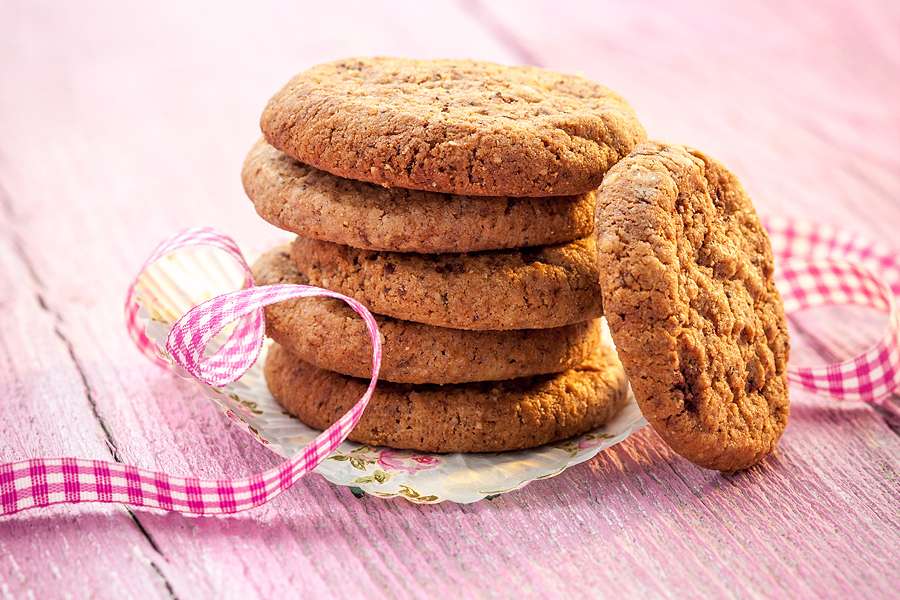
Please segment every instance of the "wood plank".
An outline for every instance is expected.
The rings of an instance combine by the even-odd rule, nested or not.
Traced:
[[[473,5],[480,15],[514,39],[513,47],[524,47],[545,66],[584,73],[623,93],[635,107],[652,137],[690,144],[703,149],[727,163],[740,176],[762,210],[802,217],[814,215],[821,220],[889,237],[900,212],[900,157],[895,153],[900,124],[893,98],[900,88],[900,80],[885,75],[897,71],[896,35],[897,11],[893,2],[870,3],[853,11],[834,1],[819,3],[813,12],[802,2],[759,2],[749,6],[712,8],[693,1],[676,10],[651,9],[644,3],[578,2],[521,5],[511,0]],[[566,36],[546,25],[550,20],[566,24]]]
[[[46,305],[46,291],[19,246],[20,242],[11,229],[10,214],[4,211],[0,244],[0,389],[3,395],[3,417],[0,421],[0,462],[14,457],[75,455],[110,460],[111,454],[82,379],[85,371],[69,351],[72,343],[66,336],[61,316]],[[29,519],[15,518],[0,520],[0,598],[18,598],[25,589],[35,597],[51,597],[59,588],[97,590],[97,597],[111,598],[113,588],[123,595],[168,598],[168,583],[159,570],[159,559],[152,543],[124,507],[106,506],[87,511],[69,507],[54,507]],[[95,559],[99,554],[117,558],[115,570],[105,573]],[[7,209],[6,198],[0,197],[2,207]]]
[[[785,54],[789,57],[835,29],[823,16],[793,42],[788,32],[804,15],[795,10],[770,38],[757,43],[752,35],[771,15],[737,13],[721,26],[709,16],[700,34],[684,31],[684,20],[704,13],[636,10],[615,22],[603,12],[557,4],[551,17],[518,4],[499,9],[519,37],[503,34],[478,6],[404,4],[390,13],[367,4],[292,8],[266,4],[208,12],[175,4],[140,9],[100,2],[89,6],[18,5],[10,19],[0,15],[0,89],[15,91],[0,95],[0,180],[9,191],[14,231],[46,287],[47,304],[62,316],[61,331],[70,341],[103,422],[121,459],[182,474],[237,475],[274,464],[276,459],[227,422],[186,384],[153,370],[134,352],[121,326],[121,296],[135,268],[158,239],[185,225],[208,222],[234,234],[249,251],[260,251],[279,235],[256,219],[239,187],[239,162],[257,134],[256,118],[268,95],[302,65],[348,54],[470,55],[507,61],[529,56],[553,66],[583,70],[632,97],[653,131],[692,140],[735,166],[757,198],[796,198],[787,210],[806,214],[827,204],[827,217],[842,221],[856,209],[831,204],[834,196],[878,201],[880,190],[898,189],[895,156],[857,143],[870,160],[854,160],[846,175],[824,145],[846,143],[861,115],[822,92],[824,116],[801,127],[777,116],[783,108],[802,121],[804,112],[788,105],[804,96],[802,88],[776,98],[789,77],[756,89],[736,75],[714,81],[707,76],[729,65],[757,79]],[[895,587],[889,551],[899,529],[895,507],[898,441],[875,413],[860,406],[838,406],[801,396],[778,457],[764,467],[730,479],[701,471],[674,456],[647,430],[593,462],[489,503],[425,507],[354,496],[313,476],[268,507],[228,519],[195,519],[141,512],[136,516],[160,551],[148,553],[178,596],[273,596],[277,594],[464,595],[638,594],[665,597],[696,595],[887,596]],[[49,553],[78,566],[78,577],[63,570],[60,580],[71,589],[103,594],[102,579],[110,569],[134,590],[160,590],[137,576],[118,550],[78,543],[75,535],[126,536],[134,524],[109,518],[100,508],[67,509],[79,517],[68,544],[59,544],[59,521],[46,512],[4,520],[31,535],[0,539],[7,562],[0,562],[0,591],[15,596],[47,590],[40,561],[19,564],[18,557]],[[0,460],[53,448],[43,432],[68,416],[57,412],[33,428],[25,416],[4,414],[0,426],[21,431],[34,447],[0,447]],[[867,113],[874,148],[893,148],[888,136],[895,111]],[[25,362],[41,381],[66,357],[58,346],[44,363],[33,357]],[[564,21],[573,35],[534,37],[533,26]],[[849,97],[865,108],[874,91],[868,83]],[[67,383],[52,392],[60,407],[71,401]],[[67,434],[58,451],[87,453]],[[882,211],[883,223],[866,231],[885,232],[897,219]],[[812,74],[810,89],[828,92],[830,83]],[[881,34],[860,44],[886,46],[889,38]],[[97,430],[97,422],[72,430],[74,436]],[[733,28],[739,32],[731,46],[721,41]],[[583,61],[599,54],[606,59],[590,65]]]

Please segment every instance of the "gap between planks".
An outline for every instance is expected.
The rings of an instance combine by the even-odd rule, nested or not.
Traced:
[[[17,227],[17,221],[12,200],[4,184],[0,180],[0,206],[7,221],[8,229],[6,233],[15,255],[30,278],[35,302],[39,309],[47,313],[51,318],[54,334],[64,348],[78,376],[82,386],[82,393],[95,420],[102,431],[109,456],[114,462],[122,464],[113,435],[99,410],[83,366],[72,343],[63,331],[64,320],[60,312],[51,306],[46,297],[44,284],[25,248]],[[141,522],[136,513],[126,505],[119,505],[120,509],[127,514],[135,528],[159,559],[166,560],[162,550]],[[177,599],[172,583],[163,572],[155,559],[151,558],[148,564],[162,583],[170,598]]]

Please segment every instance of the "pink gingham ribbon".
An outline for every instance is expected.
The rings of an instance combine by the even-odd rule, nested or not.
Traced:
[[[381,342],[374,316],[361,304],[348,297],[329,290],[303,285],[278,285],[254,287],[250,268],[232,239],[210,228],[194,228],[181,233],[162,243],[142,267],[141,273],[128,290],[125,309],[127,329],[140,350],[157,364],[169,365],[166,355],[181,369],[208,385],[221,386],[237,380],[257,360],[265,338],[264,306],[290,299],[319,296],[331,297],[345,302],[365,321],[373,349],[371,380],[364,394],[351,409],[294,457],[267,471],[239,479],[202,479],[194,477],[179,477],[119,463],[72,458],[36,459],[0,465],[0,514],[10,514],[26,509],[64,503],[113,502],[196,515],[236,513],[269,502],[314,468],[342,443],[359,420],[375,389],[381,362]],[[138,317],[141,306],[138,289],[141,277],[150,265],[177,250],[198,245],[212,246],[223,251],[239,264],[245,275],[244,289],[217,296],[191,309],[174,324],[167,338],[165,352],[147,336]],[[215,352],[207,353],[207,344],[230,323],[236,323],[227,339]]]
[[[887,326],[882,337],[861,354],[841,362],[813,367],[801,366],[789,368],[789,379],[810,391],[830,396],[835,399],[881,403],[900,387],[900,317],[895,301],[900,294],[900,253],[884,245],[870,242],[859,236],[829,226],[780,218],[769,218],[765,222],[779,269],[776,275],[786,313],[791,314],[805,309],[827,305],[854,305],[874,309],[887,315]]]
[[[251,272],[234,241],[210,228],[187,230],[159,245],[140,273],[164,256],[182,248],[206,245],[221,249],[241,265],[245,274],[245,288],[216,297],[191,309],[176,322],[168,336],[165,352],[147,337],[138,319],[137,279],[129,290],[125,308],[128,329],[139,349],[156,363],[168,365],[167,356],[181,369],[206,384],[220,386],[237,380],[257,359],[265,337],[264,306],[292,298],[326,296],[345,301],[365,320],[373,348],[372,377],[366,392],[351,409],[296,456],[267,471],[244,478],[215,480],[173,476],[123,464],[71,458],[29,460],[0,465],[0,515],[59,503],[114,502],[197,515],[229,514],[267,503],[312,470],[342,442],[359,419],[374,391],[381,361],[381,344],[375,320],[366,308],[349,297],[327,290],[303,285],[279,285],[254,287]],[[840,363],[815,367],[791,367],[789,378],[808,390],[843,399],[879,402],[900,387],[900,322],[894,298],[900,293],[900,259],[895,251],[834,229],[773,218],[766,223],[781,268],[778,278],[787,313],[828,304],[853,304],[872,308],[888,314],[888,328],[883,337],[862,354]],[[232,321],[237,323],[226,341],[215,352],[207,353],[208,342]]]

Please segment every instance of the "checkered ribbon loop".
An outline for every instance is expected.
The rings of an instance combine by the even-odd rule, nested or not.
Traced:
[[[250,269],[234,240],[210,227],[195,227],[183,231],[160,243],[143,265],[138,276],[132,283],[127,291],[125,304],[126,328],[140,351],[152,361],[161,366],[171,365],[165,354],[147,335],[137,316],[142,305],[153,305],[157,303],[156,297],[159,292],[153,286],[142,285],[144,277],[152,265],[181,249],[205,246],[220,250],[238,265],[243,275],[242,289],[252,287],[254,283]],[[265,322],[260,308],[247,317],[257,335],[256,349],[249,349],[254,358],[258,355],[264,338]],[[138,290],[140,290],[145,302],[138,302]],[[237,344],[241,340],[229,341],[230,344]],[[236,331],[245,332],[243,327]]]
[[[792,381],[811,391],[828,395],[839,400],[852,400],[879,403],[900,388],[900,314],[896,302],[900,289],[900,252],[832,227],[784,219],[768,219],[765,223],[779,267],[777,278],[786,313],[827,305],[855,305],[874,309],[887,315],[887,328],[882,337],[864,352],[839,363],[810,367],[790,367],[788,375]]]
[[[344,301],[365,321],[373,349],[371,380],[364,394],[353,407],[294,457],[264,472],[237,479],[205,479],[173,476],[119,463],[72,458],[34,459],[0,465],[0,516],[54,504],[92,502],[121,503],[195,515],[229,514],[259,506],[270,501],[311,471],[340,445],[358,422],[374,392],[381,364],[381,341],[374,317],[364,306],[353,299],[325,289],[301,285],[279,285],[254,287],[251,271],[233,240],[209,228],[195,228],[183,232],[165,241],[153,253],[128,291],[125,310],[127,327],[138,348],[153,361],[191,375],[206,385],[219,386],[235,381],[257,360],[264,341],[265,325],[263,306],[295,298],[325,296]],[[160,288],[154,286],[148,272],[152,265],[175,251],[209,245],[224,252],[238,264],[244,276],[244,288],[215,297],[194,307],[177,320],[170,331],[164,348],[159,347],[145,332],[139,313],[152,307]],[[213,350],[207,347],[230,324],[234,324],[226,340]]]

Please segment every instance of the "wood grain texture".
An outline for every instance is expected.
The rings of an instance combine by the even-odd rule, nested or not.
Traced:
[[[74,455],[110,460],[114,450],[106,444],[106,435],[95,413],[96,407],[82,379],[83,372],[67,335],[64,318],[47,304],[47,292],[25,253],[21,241],[9,227],[12,214],[5,210],[3,236],[0,240],[0,353],[3,399],[0,426],[0,456],[4,462],[13,457]],[[93,589],[106,583],[131,596],[146,592],[165,595],[166,582],[159,572],[158,553],[130,512],[123,507],[107,506],[86,512],[74,507],[57,507],[35,516],[34,520],[18,519],[0,520],[0,595],[18,598],[20,590],[27,590],[37,597],[47,596],[62,586],[72,589]],[[103,578],[96,562],[97,555],[116,555],[118,568]],[[9,209],[8,198],[2,196],[3,208]],[[41,532],[46,535],[41,539],[34,535]]]
[[[0,6],[0,241],[0,461],[40,455],[114,456],[137,465],[202,476],[241,475],[275,464],[276,458],[226,421],[188,385],[155,369],[133,350],[121,324],[122,293],[138,265],[159,239],[185,226],[207,222],[234,235],[250,255],[285,237],[257,219],[239,186],[240,162],[258,134],[257,117],[268,96],[293,73],[309,64],[355,53],[477,57],[584,72],[628,96],[654,137],[693,143],[721,159],[741,177],[762,211],[814,218],[891,240],[900,222],[900,111],[897,107],[900,11],[890,3],[846,7],[823,2],[813,12],[801,3],[753,4],[715,13],[700,5],[531,3],[277,4],[208,8],[172,3],[131,7],[112,2],[32,3]],[[401,500],[358,499],[312,475],[269,506],[230,518],[197,519],[110,507],[62,508],[0,520],[0,597],[251,597],[340,595],[545,597],[554,595],[888,597],[895,593],[900,442],[879,412],[858,404],[840,405],[796,392],[791,423],[776,458],[747,473],[726,477],[696,469],[670,452],[648,429],[589,463],[515,493],[473,505],[413,506]],[[869,313],[816,313],[797,322],[794,359],[820,360],[861,347],[879,324]]]

